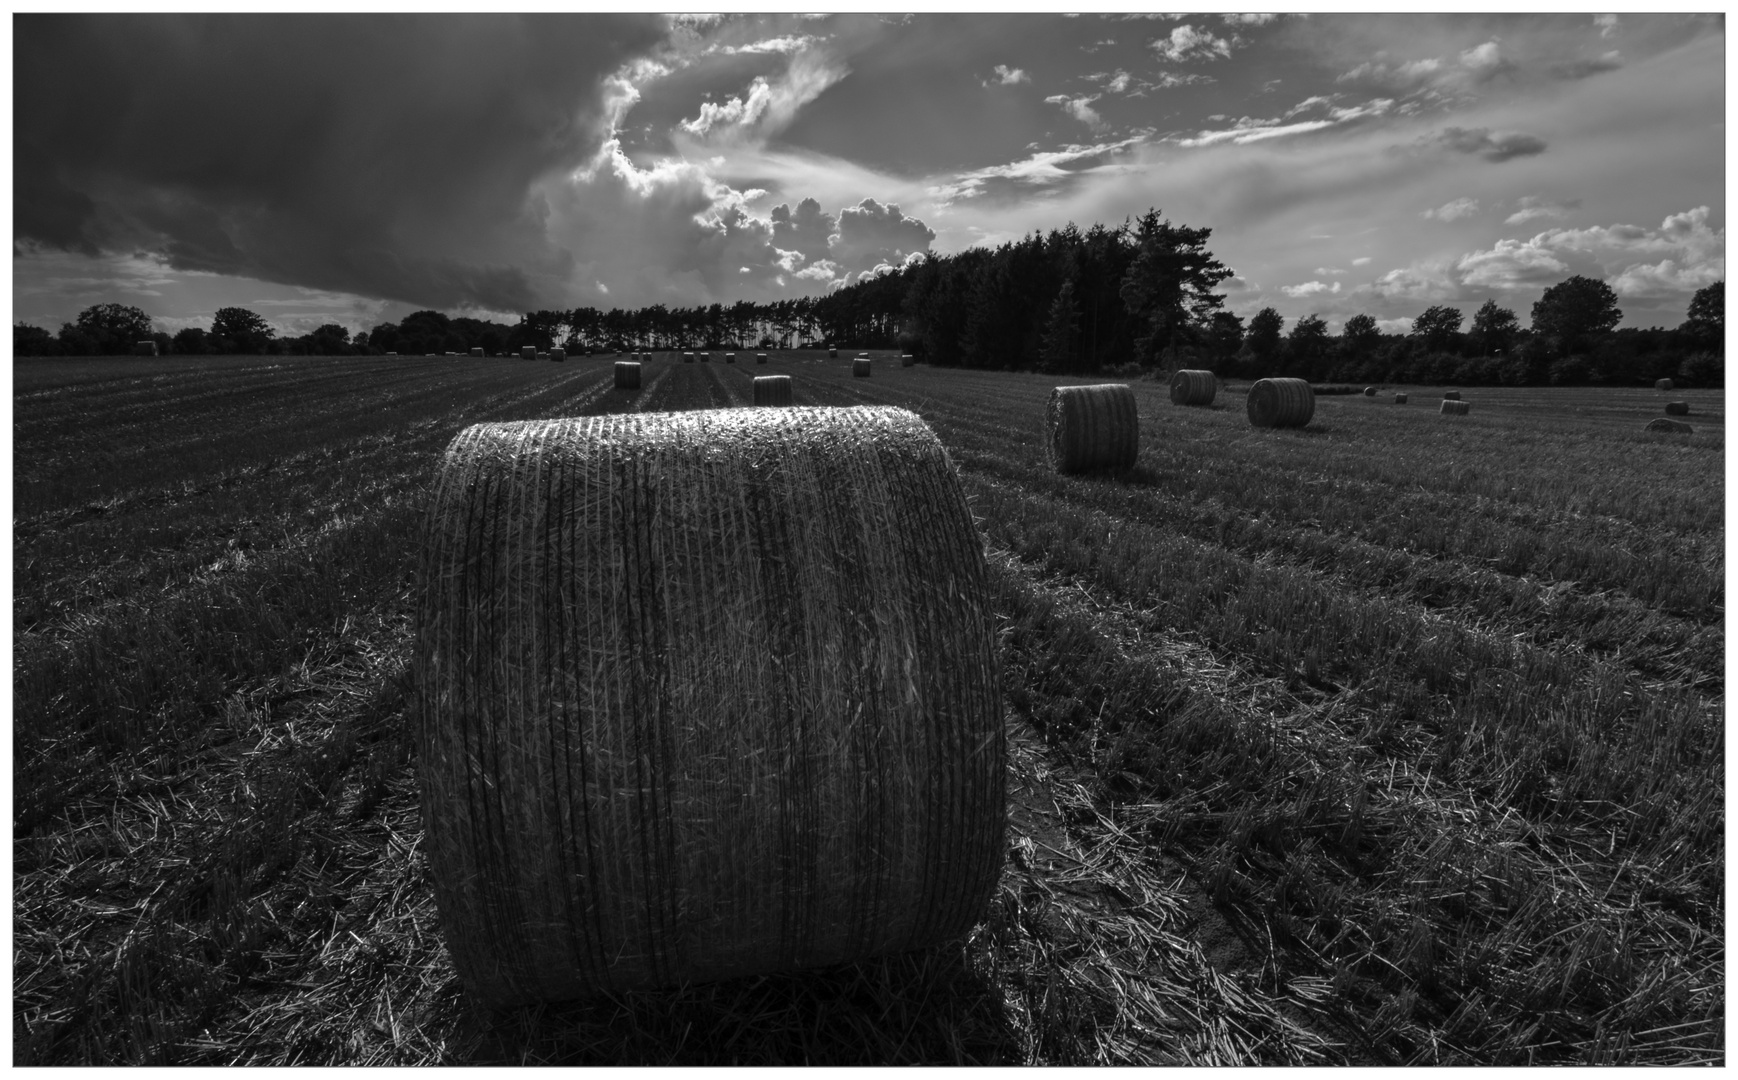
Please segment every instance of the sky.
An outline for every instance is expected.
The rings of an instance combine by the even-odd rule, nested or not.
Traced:
[[[92,303],[130,303],[171,334],[229,305],[252,308],[286,334],[337,321],[354,332],[423,308],[510,321],[529,309],[723,303],[819,294],[916,258],[1097,221],[1113,227],[1154,207],[1175,223],[1212,230],[1208,248],[1237,274],[1224,286],[1230,311],[1322,316],[1332,331],[1359,312],[1398,332],[1434,303],[1472,312],[1492,298],[1526,322],[1543,289],[1577,273],[1609,283],[1630,326],[1678,325],[1695,290],[1724,278],[1725,53],[1723,15],[841,14],[825,15],[15,15],[13,319],[56,329]]]

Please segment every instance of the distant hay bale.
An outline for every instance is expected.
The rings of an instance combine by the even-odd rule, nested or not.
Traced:
[[[560,348],[552,348],[548,354],[548,359],[555,362],[565,362],[566,356],[565,350]]]
[[[1306,380],[1293,378],[1265,378],[1253,383],[1246,400],[1246,413],[1251,424],[1260,428],[1305,427],[1313,416],[1315,405],[1314,391]]]
[[[1393,398],[1395,404],[1406,404],[1408,400],[1408,397],[1406,393],[1400,393],[1396,392]]]
[[[1673,381],[1669,378],[1663,378],[1656,381],[1655,386],[1656,390],[1661,391],[1670,391],[1675,388]]]
[[[391,356],[395,356],[400,355],[395,351],[389,351],[384,355]]]
[[[725,353],[725,362],[729,364],[734,364],[736,356],[734,352]]]
[[[1126,383],[1054,387],[1046,407],[1047,450],[1050,463],[1057,472],[1073,473],[1096,469],[1131,468],[1138,456],[1138,409],[1132,389]]]
[[[683,363],[695,363],[695,354],[690,351],[685,351],[683,354]]]
[[[1460,401],[1462,397],[1461,392],[1457,390],[1452,390],[1443,393],[1443,399],[1451,401]]]
[[[710,363],[710,352],[700,352],[698,355],[700,362]]]
[[[448,446],[430,499],[420,556],[410,712],[430,880],[454,968],[477,1002],[493,1007],[830,965],[939,944],[964,934],[980,921],[1002,870],[1006,819],[1006,750],[992,607],[980,539],[949,455],[919,417],[899,408],[722,409],[472,425]]]
[[[1464,416],[1470,413],[1470,402],[1446,399],[1441,402],[1439,410],[1440,415]]]
[[[144,356],[158,356],[158,350],[157,341],[153,340],[141,340],[136,342],[133,351],[135,355]]]
[[[1667,415],[1676,416],[1688,415],[1690,411],[1689,403],[1684,401],[1677,401],[1673,402],[1668,402],[1665,406],[1665,411]]]
[[[872,365],[871,361],[865,358],[858,358],[853,360],[852,373],[854,377],[870,377],[871,373]]]
[[[1646,426],[1645,431],[1652,433],[1678,434],[1688,435],[1693,433],[1692,426],[1684,422],[1672,420],[1661,417],[1653,420]]]
[[[537,356],[537,349],[533,346],[522,346],[520,350],[521,359],[534,360]]]
[[[790,406],[792,402],[792,381],[789,375],[756,376],[753,380],[753,403],[757,406]]]
[[[1363,390],[1364,396],[1373,398],[1376,397],[1378,392],[1376,386],[1368,386]]]
[[[485,354],[485,350],[481,347],[471,347],[468,351],[468,355],[471,357],[483,357]]]
[[[764,352],[756,352],[756,364],[766,364],[768,361],[768,355]]]
[[[1211,405],[1216,395],[1218,382],[1214,372],[1198,369],[1180,369],[1174,373],[1170,381],[1170,400],[1174,405],[1201,406]]]
[[[916,359],[913,354],[902,354],[900,357],[901,367],[911,367],[915,365]]]
[[[617,389],[639,389],[641,385],[641,364],[633,361],[614,361],[614,384]]]
[[[828,358],[837,358],[838,352],[836,348],[829,348],[828,353]]]
[[[863,359],[868,359],[870,355],[867,351],[862,351],[858,353],[858,358]]]

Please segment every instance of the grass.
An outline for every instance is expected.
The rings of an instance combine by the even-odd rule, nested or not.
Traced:
[[[1304,431],[1250,429],[1235,385],[1211,409],[1171,407],[1165,385],[1138,381],[1142,456],[1130,471],[1063,479],[1044,464],[1042,413],[1053,377],[901,367],[877,352],[875,379],[852,379],[849,355],[773,352],[767,365],[688,365],[658,353],[638,393],[612,389],[610,357],[551,364],[463,358],[17,360],[14,369],[14,1064],[1463,1064],[1724,1062],[1723,401],[1717,392],[1688,391],[1695,436],[1663,441],[1640,433],[1664,398],[1649,390],[1469,389],[1472,415],[1445,421],[1432,410],[1439,389],[1324,398]],[[982,925],[950,946],[827,969],[488,1014],[469,1002],[446,960],[423,860],[406,711],[411,559],[434,465],[452,435],[476,420],[746,405],[757,374],[791,374],[796,404],[900,403],[925,416],[955,458],[988,549],[1011,739],[1009,861]]]

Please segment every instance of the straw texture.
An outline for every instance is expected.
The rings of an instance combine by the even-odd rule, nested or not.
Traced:
[[[614,361],[614,377],[615,387],[619,389],[639,389],[641,385],[641,363],[630,361]]]
[[[1132,389],[1126,384],[1054,387],[1047,404],[1046,413],[1048,457],[1053,468],[1062,474],[1104,468],[1127,468],[1134,464],[1138,455],[1138,410]]]
[[[1689,402],[1679,401],[1674,402],[1668,402],[1665,406],[1665,411],[1667,415],[1674,416],[1689,415],[1690,410]]]
[[[136,342],[133,350],[135,355],[148,356],[154,356],[158,355],[158,349],[156,340],[142,340]]]
[[[1456,390],[1444,392],[1443,396],[1443,400],[1458,401],[1462,399],[1461,391]]]
[[[1683,422],[1662,418],[1653,419],[1646,427],[1646,432],[1677,434],[1693,434],[1692,426]]]
[[[1663,378],[1656,381],[1655,386],[1656,390],[1663,391],[1669,391],[1674,389],[1674,382],[1669,378]]]
[[[537,349],[533,346],[522,346],[520,351],[521,359],[535,359],[537,355]]]
[[[981,918],[1004,857],[1006,757],[990,604],[980,541],[947,452],[919,418],[903,409],[879,408],[726,410],[589,417],[470,426],[449,445],[431,500],[421,557],[413,679],[418,766],[430,876],[455,969],[473,994],[493,1006],[814,966],[931,945],[963,934]]]
[[[1200,406],[1211,405],[1216,396],[1218,381],[1213,372],[1199,369],[1181,369],[1174,373],[1170,381],[1170,400],[1175,405]]]
[[[1470,412],[1470,403],[1465,401],[1444,399],[1441,403],[1438,414],[1444,415],[1465,416]]]
[[[1395,404],[1406,404],[1408,401],[1408,395],[1405,393],[1395,393],[1393,399]]]
[[[870,377],[872,372],[872,364],[870,360],[866,358],[858,358],[853,360],[852,373],[854,377]]]
[[[1252,385],[1246,403],[1247,416],[1253,426],[1265,428],[1306,426],[1313,416],[1315,405],[1315,395],[1307,380],[1292,378],[1263,378]]]
[[[792,402],[792,381],[790,376],[784,375],[754,377],[753,383],[753,403],[757,406],[790,406]]]

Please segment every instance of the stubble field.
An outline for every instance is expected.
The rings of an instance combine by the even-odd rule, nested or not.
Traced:
[[[1643,435],[1668,396],[1648,390],[1471,389],[1469,417],[1437,416],[1438,392],[1323,397],[1304,431],[1253,430],[1235,386],[1208,409],[1172,407],[1163,385],[1140,381],[1141,456],[1119,475],[1059,478],[1045,465],[1041,420],[1049,389],[1057,377],[904,367],[880,352],[867,380],[820,353],[773,353],[768,365],[707,363],[657,353],[638,392],[613,389],[609,359],[282,358],[19,360],[14,363],[14,1039],[16,1064],[836,1063],[1673,1063],[1724,1062],[1723,395],[1689,390],[1691,438]],[[951,946],[837,968],[495,1014],[471,1006],[447,963],[425,870],[406,717],[414,562],[422,512],[441,450],[468,423],[610,412],[746,407],[755,374],[794,375],[796,405],[897,404],[922,414],[952,455],[986,543],[1011,741],[1009,859],[984,923]]]

